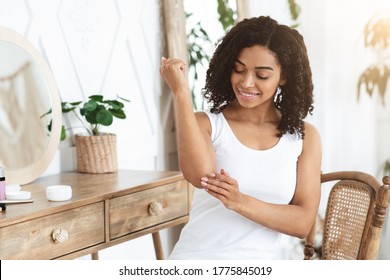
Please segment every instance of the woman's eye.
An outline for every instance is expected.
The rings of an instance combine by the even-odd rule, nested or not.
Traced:
[[[246,70],[234,68],[234,72],[239,73],[244,73],[245,71]]]
[[[259,79],[265,80],[269,78],[265,76],[264,76],[257,75],[255,76]]]

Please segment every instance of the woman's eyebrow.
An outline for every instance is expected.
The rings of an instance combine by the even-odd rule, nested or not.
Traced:
[[[255,69],[265,70],[269,70],[273,71],[274,69],[272,67],[268,66],[256,66]],[[236,62],[242,65],[242,66],[246,66],[244,63],[237,59],[236,58]]]

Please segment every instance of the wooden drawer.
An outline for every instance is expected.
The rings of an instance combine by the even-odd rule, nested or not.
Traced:
[[[105,241],[104,234],[104,202],[97,203],[77,208],[35,219],[29,221],[0,228],[0,259],[52,259]],[[54,241],[53,233],[56,231],[58,234],[58,229],[63,229],[59,237],[57,234],[57,242]],[[60,241],[61,237],[67,240]]]
[[[144,229],[145,229],[188,214],[188,184],[185,180],[169,184],[164,185],[138,192],[111,199],[110,204],[109,216],[110,222],[110,240]]]

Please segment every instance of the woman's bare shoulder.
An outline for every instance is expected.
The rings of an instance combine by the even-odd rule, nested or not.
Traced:
[[[202,131],[207,131],[211,136],[211,125],[210,120],[206,113],[202,111],[198,112],[195,112],[195,116],[197,120],[199,126]]]
[[[315,149],[321,149],[321,137],[319,132],[315,125],[312,124],[308,122],[305,122],[304,125],[304,140],[303,142],[305,147],[309,146],[314,148]]]
[[[315,125],[306,121],[304,123],[304,128],[305,136],[312,137],[320,137],[320,134],[318,130]]]

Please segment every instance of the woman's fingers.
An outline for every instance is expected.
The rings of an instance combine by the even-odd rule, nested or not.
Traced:
[[[223,185],[218,183],[219,184],[214,184],[210,182],[208,182],[202,181],[201,183],[203,187],[204,185],[205,190],[211,193],[222,195],[222,196],[226,197],[230,194],[229,193],[227,186],[224,187]]]
[[[230,174],[223,169],[221,169],[221,174],[224,175],[230,176]]]
[[[235,185],[236,183],[235,179],[234,179],[228,175],[229,174],[225,172],[224,173],[216,174],[214,177],[208,178],[212,180],[212,179],[224,182],[230,185]]]
[[[202,177],[201,180],[201,185],[206,189],[211,190],[216,193],[219,193],[225,196],[228,196],[229,192],[230,192],[235,188],[228,182],[231,180],[225,181],[223,180],[210,178],[206,177]]]
[[[223,204],[226,199],[226,196],[223,195],[219,193],[212,191],[214,190],[209,189],[205,189],[208,193],[219,200],[220,200]]]
[[[185,74],[186,70],[184,62],[179,59],[173,58],[168,58],[162,57],[161,60],[160,73],[164,80],[174,93],[187,92],[188,90],[188,86],[187,79]]]
[[[227,209],[233,209],[238,206],[241,202],[242,196],[239,190],[238,182],[230,176],[228,172],[221,168],[221,173],[214,174],[210,174],[201,178],[201,184],[208,193],[214,197],[218,199],[224,204]]]
[[[161,64],[160,71],[166,69],[174,69],[176,68],[182,71],[184,71],[186,66],[184,62],[179,59],[175,58],[168,59],[164,57],[162,57],[161,60]]]
[[[223,169],[221,169],[221,173],[213,174],[215,173],[208,174],[208,175],[201,178],[201,183],[205,188],[208,184],[212,185],[223,188],[228,190],[231,186],[236,186],[237,184],[236,180],[230,177],[230,175]]]

